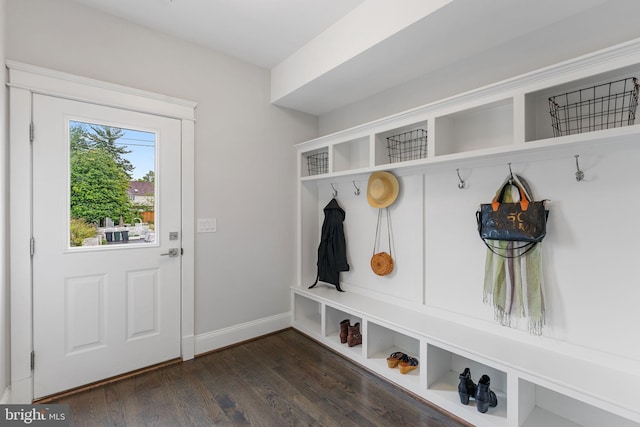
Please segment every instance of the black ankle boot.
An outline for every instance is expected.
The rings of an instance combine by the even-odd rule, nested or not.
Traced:
[[[470,368],[465,368],[464,372],[459,375],[460,383],[459,381],[458,389],[460,400],[462,404],[467,405],[470,397],[475,397],[477,390],[476,384],[472,381],[470,372]]]
[[[497,407],[497,398],[494,392],[490,390],[490,378],[486,375],[482,375],[478,383],[477,387],[477,391],[475,396],[476,404],[478,411],[482,413],[486,413],[489,407]]]

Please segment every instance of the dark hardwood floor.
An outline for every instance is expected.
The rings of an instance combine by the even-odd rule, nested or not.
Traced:
[[[465,425],[384,381],[362,368],[350,362],[296,331],[290,329],[187,361],[78,393],[53,402],[70,404],[71,425],[84,427],[95,426],[265,426],[269,427],[292,426],[410,426],[449,427]]]

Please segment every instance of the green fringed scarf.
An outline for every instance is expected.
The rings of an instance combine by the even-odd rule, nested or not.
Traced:
[[[511,258],[504,258],[487,249],[484,284],[483,301],[494,306],[494,319],[504,326],[511,326],[512,315],[528,319],[528,330],[533,335],[541,335],[544,323],[544,306],[541,243],[538,243],[535,247],[522,256]],[[511,257],[524,250],[517,249],[521,244],[517,242],[497,241],[493,243],[500,247],[499,252]],[[517,201],[511,192],[507,191],[504,196],[503,202],[510,202]]]

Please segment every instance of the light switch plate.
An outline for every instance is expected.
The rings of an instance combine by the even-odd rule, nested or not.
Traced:
[[[208,218],[206,219],[198,219],[197,222],[197,232],[200,233],[213,233],[217,231],[217,222],[215,218]]]

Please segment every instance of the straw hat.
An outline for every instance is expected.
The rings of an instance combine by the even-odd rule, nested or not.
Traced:
[[[368,181],[367,194],[368,203],[375,208],[384,208],[390,206],[396,199],[399,193],[399,184],[397,178],[389,172],[383,171],[378,172],[373,172],[370,176]]]

